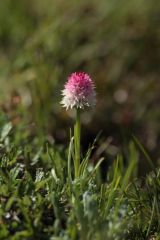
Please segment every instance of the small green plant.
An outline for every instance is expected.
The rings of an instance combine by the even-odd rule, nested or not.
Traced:
[[[99,158],[95,166],[90,164],[91,151],[94,147],[96,140],[88,150],[84,158],[80,160],[78,177],[72,177],[72,167],[68,168],[69,161],[64,160],[71,157],[74,147],[74,137],[71,138],[69,150],[50,142],[44,137],[43,141],[36,136],[31,140],[28,132],[29,128],[16,127],[10,123],[1,122],[0,149],[1,158],[0,165],[0,240],[33,240],[37,239],[42,240],[100,240],[104,239],[113,240],[148,240],[152,239],[159,240],[160,224],[160,172],[159,168],[155,169],[143,179],[137,177],[137,167],[139,156],[135,143],[131,142],[126,150],[128,155],[119,154],[110,166],[106,174],[105,180],[101,179],[100,163],[104,160]]]

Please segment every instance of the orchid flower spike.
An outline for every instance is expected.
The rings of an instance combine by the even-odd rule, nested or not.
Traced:
[[[61,102],[61,103],[68,111],[68,107],[72,109],[74,107],[78,109],[79,108],[83,109],[87,106],[88,107],[92,107],[95,105],[96,101],[96,97],[95,86],[92,80],[88,74],[84,72],[74,72],[76,73],[72,73],[68,78],[68,80],[64,87],[64,89],[62,92],[63,98]]]

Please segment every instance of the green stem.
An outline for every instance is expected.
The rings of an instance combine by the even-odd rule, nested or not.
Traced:
[[[80,158],[80,145],[81,131],[80,116],[80,109],[77,109],[76,112],[76,122],[74,128],[74,137],[75,153],[75,165],[74,163],[75,171],[75,177],[78,177],[79,175]]]

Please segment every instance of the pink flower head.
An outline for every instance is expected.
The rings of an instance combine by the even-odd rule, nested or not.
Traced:
[[[96,94],[94,88],[95,88],[94,84],[89,75],[83,72],[75,72],[70,75],[67,82],[64,87],[64,89],[62,92],[63,98],[61,102],[61,103],[66,109],[75,107],[78,108],[83,108],[86,106],[94,106],[96,102]]]

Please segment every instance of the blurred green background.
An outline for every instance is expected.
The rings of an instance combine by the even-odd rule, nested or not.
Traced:
[[[160,1],[156,0],[83,0],[79,1],[53,0],[0,0],[0,93],[1,109],[5,111],[14,124],[18,124],[24,120],[32,129],[34,133],[40,132],[47,135],[58,143],[66,143],[69,135],[69,128],[73,119],[73,112],[67,112],[60,107],[61,91],[68,75],[72,72],[79,70],[87,71],[96,83],[98,103],[94,110],[84,112],[82,117],[83,125],[83,138],[84,148],[102,129],[103,142],[112,142],[109,151],[111,155],[117,151],[115,147],[125,145],[132,138],[132,134],[136,135],[152,155],[157,157],[160,152],[158,143],[160,136],[160,23]]]

